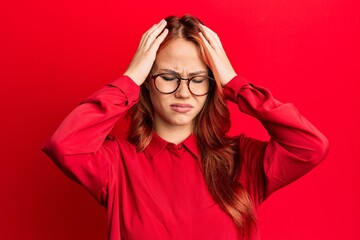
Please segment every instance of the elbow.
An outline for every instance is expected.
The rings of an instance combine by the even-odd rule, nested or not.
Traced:
[[[61,146],[57,140],[52,137],[51,137],[42,145],[41,150],[43,152],[48,156],[54,161],[61,161],[59,160],[63,157],[60,156],[63,156],[62,151],[63,153]]]
[[[326,136],[322,135],[319,139],[319,140],[315,149],[314,147],[314,151],[313,154],[311,158],[313,163],[316,165],[323,161],[327,156],[329,154],[330,148],[330,144],[328,139]]]
[[[53,137],[52,137],[46,141],[41,147],[41,151],[45,153],[60,170],[66,175],[72,179],[78,182],[78,178],[74,174],[71,169],[72,167],[72,163],[67,156],[64,144],[60,141]]]

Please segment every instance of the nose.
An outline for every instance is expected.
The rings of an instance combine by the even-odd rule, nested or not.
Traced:
[[[189,98],[191,95],[191,91],[190,93],[187,83],[189,82],[181,80],[183,81],[180,81],[180,85],[176,92],[175,91],[175,96],[179,98]]]

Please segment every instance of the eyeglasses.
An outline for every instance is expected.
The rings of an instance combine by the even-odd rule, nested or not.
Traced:
[[[193,76],[189,78],[183,78],[177,75],[169,73],[162,73],[154,75],[150,74],[150,75],[154,81],[155,87],[160,93],[165,94],[169,94],[173,93],[178,89],[180,85],[182,80],[187,81],[187,85],[189,90],[193,95],[198,96],[203,96],[207,94],[211,89],[214,84],[214,79],[210,77],[205,75]]]

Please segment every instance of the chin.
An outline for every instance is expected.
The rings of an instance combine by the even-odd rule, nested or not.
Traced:
[[[192,123],[192,121],[175,121],[171,122],[172,125],[177,126],[185,126],[193,124]]]
[[[192,125],[193,121],[193,119],[172,119],[169,121],[167,121],[171,124],[175,126],[183,126]]]

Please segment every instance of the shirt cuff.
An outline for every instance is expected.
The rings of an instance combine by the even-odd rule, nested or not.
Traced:
[[[129,103],[138,101],[140,91],[140,87],[128,76],[126,75],[122,75],[109,83],[107,84],[118,88],[126,95],[126,96]]]
[[[225,99],[229,100],[233,102],[236,102],[237,96],[241,88],[246,85],[251,84],[251,82],[246,79],[238,75],[233,78],[224,86],[223,91],[225,98]]]

